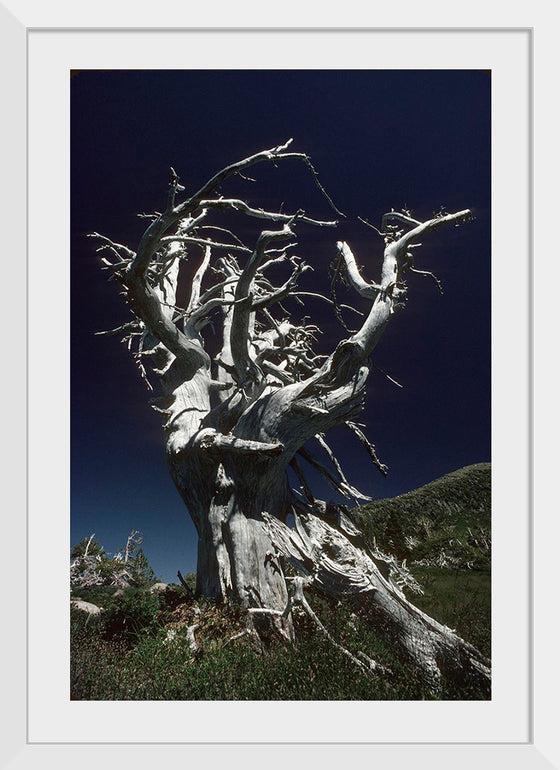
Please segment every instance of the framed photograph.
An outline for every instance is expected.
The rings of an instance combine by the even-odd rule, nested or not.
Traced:
[[[27,559],[27,587],[8,599],[18,621],[17,635],[8,645],[12,729],[4,751],[6,767],[28,767],[49,756],[61,767],[125,758],[147,764],[157,758],[265,761],[272,750],[283,761],[319,756],[327,764],[353,757],[405,767],[412,761],[431,767],[507,764],[512,767],[551,768],[559,760],[549,698],[556,678],[548,602],[554,602],[550,579],[553,530],[535,516],[542,508],[534,508],[533,464],[539,456],[542,470],[551,462],[533,447],[533,357],[546,343],[533,347],[534,202],[533,175],[533,28],[475,24],[484,14],[472,8],[472,27],[453,26],[452,12],[445,28],[432,12],[407,29],[367,18],[348,26],[277,26],[255,17],[258,27],[240,17],[220,28],[208,25],[203,12],[195,25],[189,11],[178,8],[173,25],[162,26],[155,10],[139,20],[130,7],[96,12],[12,3],[1,8],[5,84],[11,103],[4,145],[10,176],[5,208],[17,223],[6,250],[23,262],[23,241],[27,243],[27,273],[18,263],[8,302],[9,318],[21,318],[23,288],[26,284],[27,336],[17,346],[20,379],[27,362],[27,506],[10,524],[10,540],[18,543],[10,574]],[[362,111],[359,78],[371,74],[368,113],[373,121],[383,116],[384,100],[398,100],[403,74],[418,73],[417,110],[430,103],[428,73],[474,73],[491,81],[491,188],[492,696],[486,700],[269,701],[71,700],[69,669],[68,562],[71,519],[70,482],[70,394],[71,303],[77,300],[70,283],[70,213],[77,196],[87,196],[87,182],[76,183],[73,153],[79,145],[82,172],[94,178],[98,196],[112,166],[125,184],[122,193],[133,213],[134,165],[119,168],[118,147],[104,147],[111,160],[99,158],[104,143],[84,144],[85,129],[71,146],[71,79],[88,83],[80,97],[81,120],[98,121],[96,102],[87,103],[90,74],[97,73],[96,100],[118,99],[110,113],[122,121],[120,142],[129,130],[150,145],[165,136],[140,77],[172,78],[178,89],[165,98],[188,102],[193,123],[185,127],[185,142],[200,142],[200,153],[213,153],[228,133],[238,133],[249,147],[245,125],[267,123],[258,116],[270,109],[281,76],[317,102],[317,120],[340,121],[320,128],[333,139],[324,146],[325,157],[337,151],[351,165],[374,150],[356,143],[368,133],[351,127]],[[196,92],[220,78],[227,82],[228,101],[197,109]],[[331,76],[354,90],[355,116],[332,105]],[[468,89],[468,82],[450,77],[448,90],[441,90],[457,133],[468,119],[452,112],[463,100],[454,97],[452,83]],[[359,177],[368,195],[384,199],[386,180]],[[16,447],[22,447],[21,413],[10,417]],[[124,83],[123,91],[103,91],[103,79],[114,75]],[[476,332],[477,299],[461,308]],[[391,87],[374,92],[384,73],[392,73]],[[297,144],[298,113],[286,122]],[[544,42],[548,19],[535,11]],[[206,166],[210,174],[236,158]],[[143,99],[148,120],[140,126]],[[427,153],[437,139],[425,137]],[[144,160],[138,149],[138,179]]]

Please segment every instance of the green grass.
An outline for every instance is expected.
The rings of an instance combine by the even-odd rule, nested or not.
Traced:
[[[232,636],[244,628],[242,614],[236,607],[218,606],[208,601],[199,601],[200,615],[194,615],[194,604],[179,585],[164,595],[154,596],[136,589],[129,589],[116,598],[108,588],[80,592],[81,598],[98,603],[105,608],[101,615],[89,616],[75,609],[71,610],[71,698],[77,700],[421,700],[435,698],[408,662],[399,659],[390,647],[376,632],[376,615],[356,608],[350,600],[333,602],[312,591],[308,595],[309,601],[334,636],[351,651],[361,650],[393,671],[391,675],[371,677],[361,671],[315,629],[306,615],[296,612],[295,619],[298,641],[292,646],[276,642],[264,651],[257,649],[246,636],[229,643]],[[425,585],[425,596],[414,598],[416,603],[439,620],[453,627],[488,654],[490,637],[489,612],[489,573],[483,573],[417,568],[414,575]],[[484,697],[475,690],[454,691],[448,688],[436,696],[441,699],[474,699]],[[200,623],[196,635],[202,651],[192,654],[183,629],[194,621]],[[173,641],[166,641],[168,628],[174,628],[178,633]]]
[[[489,570],[440,569],[432,567],[415,567],[411,571],[424,589],[424,595],[416,595],[411,600],[422,610],[441,622],[455,630],[460,636],[471,643],[487,657],[491,658],[491,575]]]
[[[481,463],[463,468],[442,477],[420,488],[394,498],[381,499],[353,509],[350,513],[360,529],[384,551],[411,563],[422,560],[427,563],[479,569],[490,567],[491,494],[491,467],[489,463]]]

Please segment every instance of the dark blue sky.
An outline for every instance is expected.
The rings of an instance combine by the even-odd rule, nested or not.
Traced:
[[[403,385],[400,390],[376,370],[371,375],[362,422],[382,461],[390,467],[388,478],[381,477],[351,433],[337,428],[328,439],[340,455],[350,481],[376,498],[400,494],[469,463],[490,461],[490,74],[480,71],[81,71],[71,79],[71,192],[72,480],[71,543],[93,532],[109,552],[117,551],[133,528],[144,532],[144,549],[156,573],[166,581],[176,580],[176,571],[195,571],[196,532],[167,472],[160,418],[148,405],[149,394],[124,346],[115,338],[93,336],[94,332],[118,326],[130,318],[115,283],[108,283],[87,232],[97,231],[135,248],[146,222],[135,214],[162,209],[171,165],[189,193],[227,164],[294,137],[293,150],[309,154],[329,195],[346,216],[336,231],[303,232],[299,252],[316,270],[303,276],[302,289],[328,286],[328,267],[335,254],[335,240],[347,239],[369,279],[377,278],[383,247],[381,239],[356,219],[360,216],[379,226],[382,213],[407,206],[416,218],[427,219],[443,205],[449,211],[472,208],[476,220],[429,235],[416,253],[416,267],[434,272],[443,283],[443,296],[430,279],[410,275],[408,306],[394,316],[374,354],[373,361]],[[259,182],[229,181],[221,190],[227,197],[246,197],[264,208],[285,203],[285,210],[304,208],[311,217],[335,218],[302,165],[286,161],[277,168],[256,166],[251,173]],[[327,352],[346,334],[327,304],[309,302],[307,311],[323,332],[321,342]],[[340,299],[363,309],[363,301],[339,288]]]

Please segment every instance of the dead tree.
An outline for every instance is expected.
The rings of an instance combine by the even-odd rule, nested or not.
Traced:
[[[313,584],[329,594],[351,596],[378,609],[392,638],[435,685],[444,676],[490,681],[489,662],[449,629],[422,613],[405,598],[404,585],[413,581],[405,568],[367,542],[344,509],[316,499],[305,476],[305,463],[316,469],[342,495],[353,500],[361,495],[349,483],[324,436],[331,427],[344,424],[384,472],[369,440],[354,421],[362,408],[372,352],[406,291],[405,273],[414,269],[412,255],[421,237],[442,226],[471,219],[471,212],[441,213],[424,222],[413,219],[408,212],[385,214],[380,231],[385,243],[378,283],[364,280],[349,244],[338,241],[334,256],[350,287],[370,304],[360,328],[341,341],[328,356],[314,353],[315,326],[294,322],[281,303],[291,297],[301,302],[314,292],[298,292],[298,280],[310,267],[293,253],[300,228],[336,228],[337,222],[314,219],[301,212],[268,211],[217,192],[225,182],[259,163],[303,162],[329,202],[308,156],[288,150],[290,142],[240,160],[218,172],[196,192],[178,203],[183,188],[172,168],[164,212],[154,214],[135,251],[98,234],[105,267],[120,284],[134,319],[113,332],[126,339],[145,381],[154,394],[151,406],[163,415],[167,463],[174,482],[187,507],[199,535],[196,595],[239,601],[248,609],[249,629],[264,638],[271,630],[289,640],[295,636],[291,608],[296,601],[321,625],[304,596],[304,586]],[[261,220],[264,227],[252,242],[245,242],[229,227],[214,225],[219,216],[229,218]],[[184,307],[177,306],[177,291],[187,258],[190,265],[190,296]],[[274,286],[269,277],[280,265],[289,268],[284,283]],[[375,663],[362,653],[351,655],[356,664],[375,671]],[[315,439],[330,463],[321,462],[307,447]],[[288,473],[293,469],[301,489],[292,489]]]

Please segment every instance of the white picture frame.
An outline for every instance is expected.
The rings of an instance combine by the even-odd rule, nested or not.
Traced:
[[[558,524],[547,516],[547,501],[552,491],[552,459],[547,454],[547,435],[553,435],[553,369],[549,371],[546,329],[554,326],[553,308],[533,305],[532,276],[539,277],[532,243],[544,245],[545,224],[537,222],[540,212],[546,209],[545,158],[549,175],[553,156],[547,157],[546,139],[552,139],[551,97],[546,97],[546,86],[553,70],[552,18],[537,4],[529,13],[532,25],[514,25],[515,15],[509,12],[506,24],[481,3],[468,6],[470,27],[455,26],[454,12],[407,9],[410,35],[436,30],[438,35],[482,31],[522,36],[528,43],[527,78],[530,107],[527,116],[526,179],[526,212],[512,212],[512,219],[527,236],[525,274],[504,275],[521,297],[516,305],[525,333],[519,344],[518,376],[528,378],[517,394],[527,402],[517,404],[520,424],[519,477],[535,500],[527,520],[527,586],[512,585],[511,590],[532,596],[529,606],[530,656],[526,740],[470,742],[407,740],[407,723],[395,712],[395,719],[401,719],[403,739],[399,742],[346,740],[341,742],[293,740],[288,724],[261,743],[257,734],[253,740],[219,742],[208,740],[144,742],[142,737],[100,741],[84,730],[72,740],[34,738],[29,731],[29,690],[27,686],[30,636],[46,645],[53,630],[28,609],[29,590],[24,589],[23,573],[24,555],[28,556],[28,576],[35,570],[30,557],[38,552],[37,539],[42,535],[25,512],[25,438],[22,415],[23,373],[26,367],[26,337],[21,332],[23,287],[26,283],[25,234],[27,228],[26,207],[27,107],[32,121],[33,105],[27,102],[27,56],[30,34],[48,37],[63,29],[67,37],[88,31],[143,27],[146,34],[164,28],[156,9],[141,9],[126,2],[110,8],[78,8],[63,2],[44,4],[14,1],[0,7],[5,105],[3,133],[3,167],[9,170],[9,183],[2,184],[2,213],[12,225],[5,228],[5,255],[9,255],[10,285],[20,290],[9,292],[4,307],[6,329],[21,329],[6,345],[11,372],[3,403],[10,404],[19,398],[18,409],[7,409],[11,457],[18,462],[18,473],[10,474],[7,491],[11,509],[18,514],[8,517],[8,541],[17,545],[8,549],[6,574],[11,577],[5,609],[12,621],[2,643],[7,686],[4,691],[6,740],[1,754],[4,767],[31,767],[43,761],[66,767],[112,760],[152,764],[155,759],[173,761],[187,757],[189,761],[244,761],[269,763],[273,743],[275,762],[319,760],[325,764],[364,759],[400,767],[419,761],[425,767],[467,767],[476,762],[488,768],[501,762],[512,768],[558,767],[560,753],[556,736],[553,694],[558,683],[553,628],[553,573]],[[336,31],[377,29],[406,31],[392,25],[402,19],[405,4],[400,4],[398,12],[357,13],[322,25]],[[254,15],[237,10],[221,15],[224,35],[243,25],[281,30],[257,10]],[[194,12],[176,4],[173,29],[183,27],[217,28],[207,22],[215,13]],[[68,550],[66,540],[53,546],[49,573],[43,577],[47,586],[66,580],[67,562],[55,558]],[[29,354],[27,374],[29,387],[40,377],[46,363]],[[314,28],[312,13],[299,8],[293,28]],[[73,704],[87,724],[93,704]],[[537,108],[539,143],[533,137],[533,97]],[[537,159],[539,188],[533,188],[532,150]],[[550,274],[559,268],[546,263],[546,285],[556,285]],[[114,703],[102,704],[112,719],[119,717]],[[221,704],[198,704],[207,715]],[[524,676],[524,661],[510,674]],[[291,703],[294,721],[301,717],[296,705]],[[539,80],[533,78],[533,61],[538,66]],[[55,698],[51,706],[56,719],[58,706]],[[28,480],[31,489],[36,480],[31,473]],[[35,572],[32,593],[37,594]],[[59,235],[63,249],[66,233]],[[30,426],[35,414],[27,413]],[[62,431],[67,417],[61,416]],[[134,711],[138,704],[126,704]]]

